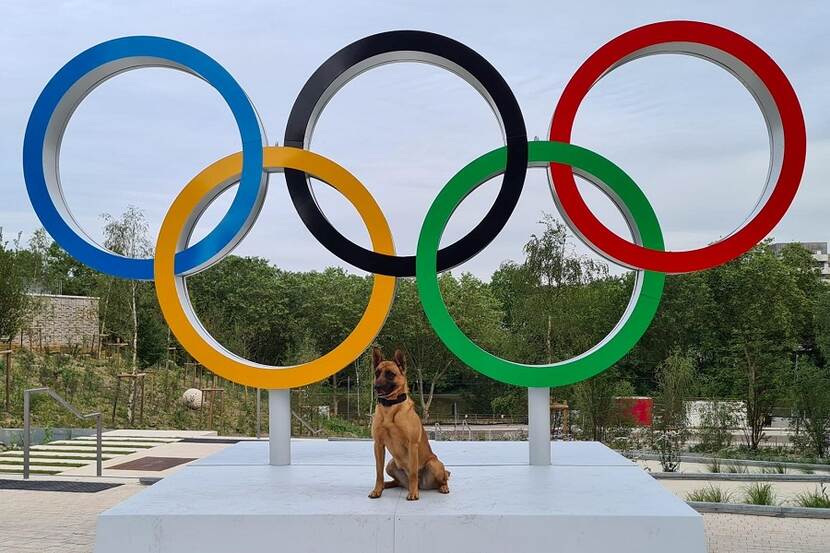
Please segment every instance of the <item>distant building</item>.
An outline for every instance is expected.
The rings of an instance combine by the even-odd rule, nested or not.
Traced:
[[[788,242],[786,243],[775,243],[771,245],[772,250],[777,254],[786,246],[792,244],[799,244],[810,252],[815,262],[815,266],[819,269],[822,281],[830,283],[830,263],[828,260],[828,242]]]

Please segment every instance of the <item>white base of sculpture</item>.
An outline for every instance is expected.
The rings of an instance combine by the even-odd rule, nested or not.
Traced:
[[[267,442],[243,442],[187,467],[98,516],[95,553],[178,553],[185,551],[226,553],[230,551],[289,553],[334,552],[433,553],[521,553],[557,551],[579,553],[705,553],[703,518],[634,464],[600,444],[584,442],[554,442],[551,466],[528,466],[526,442],[433,442],[433,448],[452,473],[449,496],[423,490],[420,501],[407,501],[401,488],[386,489],[380,499],[367,498],[375,480],[371,441],[292,440],[292,466],[269,466]]]

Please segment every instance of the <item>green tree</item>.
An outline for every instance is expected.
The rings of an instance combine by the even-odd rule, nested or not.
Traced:
[[[458,360],[444,345],[431,328],[419,300],[414,280],[400,279],[392,311],[379,337],[380,342],[389,352],[400,346],[406,352],[409,365],[409,378],[418,394],[424,420],[428,420],[432,403],[436,390],[449,375],[462,373],[466,375],[473,371],[461,364]],[[492,349],[504,340],[503,313],[500,305],[487,284],[466,272],[457,279],[448,271],[439,277],[439,284],[445,304],[459,327],[473,340],[485,349]]]
[[[32,304],[26,290],[26,283],[19,262],[19,237],[11,245],[3,239],[2,227],[0,230],[0,339],[12,340],[23,326],[27,315]]]
[[[654,403],[653,440],[660,454],[660,458],[664,471],[675,472],[680,464],[680,451],[688,436],[688,416],[686,401],[692,395],[695,378],[695,362],[692,355],[676,350],[660,365],[658,375],[658,387]]]
[[[830,439],[830,371],[825,368],[819,368],[808,362],[804,362],[799,365],[798,371],[793,380],[791,391],[791,398],[799,428],[803,429],[809,445],[816,456],[820,458],[826,456],[828,449],[828,439]]]
[[[152,252],[152,247],[148,236],[149,230],[147,222],[142,211],[130,205],[125,212],[118,218],[106,213],[101,216],[105,222],[104,233],[104,246],[112,252],[131,258],[141,258],[148,257]],[[112,299],[110,295],[114,288],[125,292],[120,299],[126,303],[128,320],[126,326],[129,330],[130,358],[130,368],[132,374],[136,374],[138,365],[138,343],[139,327],[138,314],[139,292],[145,288],[145,283],[133,279],[125,282],[110,279],[110,289],[105,300],[105,314],[109,303]],[[134,408],[136,387],[134,383],[129,388],[127,404],[127,415],[131,424],[134,419]]]
[[[750,449],[757,449],[764,436],[764,424],[786,388],[781,384],[792,374],[792,353],[799,344],[803,327],[802,310],[810,310],[809,302],[804,290],[799,287],[799,280],[809,268],[787,264],[787,259],[775,255],[767,243],[763,243],[744,255],[711,272],[710,281],[719,310],[711,324],[719,326],[723,342],[724,356],[720,365],[733,384],[732,392],[744,401],[746,408],[745,440]]]

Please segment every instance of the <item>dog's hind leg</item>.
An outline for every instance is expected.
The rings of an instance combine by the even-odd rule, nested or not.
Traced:
[[[393,481],[388,481],[384,483],[384,489],[398,487],[406,487],[407,485],[408,477],[405,471],[398,466],[392,458],[386,466],[386,473],[393,478]]]
[[[442,493],[449,493],[448,483],[449,473],[441,462],[436,457],[427,462],[420,472],[419,477],[419,487],[422,489],[436,489]]]

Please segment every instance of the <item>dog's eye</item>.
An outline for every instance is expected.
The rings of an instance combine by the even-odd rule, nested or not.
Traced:
[[[385,377],[389,379],[393,379],[395,375],[394,374],[392,371],[386,371],[385,373]]]

